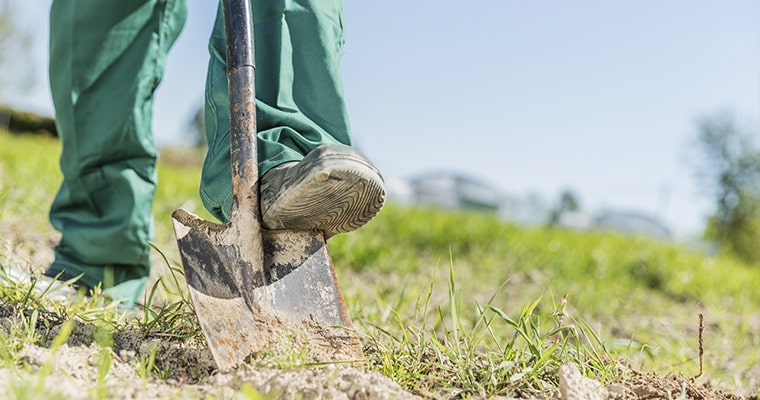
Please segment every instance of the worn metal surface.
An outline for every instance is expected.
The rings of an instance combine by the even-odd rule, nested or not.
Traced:
[[[323,234],[319,232],[264,231],[261,227],[256,139],[255,77],[252,20],[249,0],[224,0],[228,42],[228,76],[230,101],[232,197],[230,222],[224,225],[206,221],[183,209],[176,210],[172,215],[177,240],[189,290],[202,329],[214,358],[220,369],[227,370],[243,362],[249,357],[283,341],[291,340],[296,347],[308,346],[306,350],[319,352],[321,361],[361,358],[361,347],[356,337],[339,327],[350,327],[351,323],[335,274]],[[293,338],[300,335],[309,339],[295,343]]]
[[[303,323],[322,327],[310,345],[321,347],[332,345],[338,337],[346,348],[335,352],[337,358],[349,359],[362,356],[359,343],[340,327],[350,327],[351,323],[323,236],[320,232],[263,231],[264,247],[261,264],[249,257],[250,237],[233,223],[222,225],[203,220],[181,208],[173,213],[175,229],[189,290],[196,312],[214,358],[220,369],[225,370],[240,364],[249,356],[257,354],[275,342],[287,339],[294,330],[304,330]],[[315,336],[315,331],[304,334]]]

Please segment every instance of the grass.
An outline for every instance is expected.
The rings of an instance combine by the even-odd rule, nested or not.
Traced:
[[[495,215],[388,206],[371,224],[351,235],[340,235],[330,240],[330,249],[357,333],[362,337],[368,362],[362,367],[386,375],[410,391],[428,398],[457,398],[528,395],[545,398],[557,389],[556,367],[567,362],[576,363],[584,374],[607,384],[626,381],[633,369],[695,376],[700,371],[698,317],[704,314],[704,374],[699,380],[746,395],[757,395],[757,384],[752,381],[760,364],[760,266],[748,265],[726,257],[711,257],[678,244],[660,243],[641,238],[540,227],[527,228],[500,221]],[[111,335],[94,332],[92,340],[107,345],[123,332],[134,332],[147,344],[133,365],[145,379],[177,377],[170,360],[160,358],[169,343],[202,342],[191,306],[174,281],[178,260],[169,214],[180,205],[210,219],[197,198],[198,165],[159,163],[159,184],[153,210],[156,217],[155,264],[169,272],[150,294],[157,307],[147,310],[138,320],[126,320],[98,297],[63,308],[18,287],[0,286],[0,303],[14,322],[0,332],[0,366],[25,365],[18,353],[25,343],[47,344],[51,337],[41,325],[60,328],[73,319],[89,321]],[[58,142],[46,137],[0,135],[0,263],[41,269],[37,255],[55,242],[45,215],[61,177],[57,170]],[[103,398],[111,360],[104,354],[96,361],[103,376],[98,375],[91,398]],[[303,368],[300,355],[295,354],[277,366]],[[245,385],[238,390],[239,397],[261,398],[254,388]],[[197,369],[187,375],[202,381],[205,372]],[[675,391],[672,398],[687,398]]]
[[[375,369],[418,393],[429,394],[444,392],[457,397],[488,397],[497,394],[524,393],[539,395],[556,386],[556,380],[553,376],[555,367],[569,361],[586,364],[592,360],[605,371],[615,366],[598,357],[606,352],[604,346],[586,325],[565,325],[565,315],[560,306],[555,308],[550,325],[542,324],[535,311],[542,299],[526,304],[514,318],[493,303],[495,295],[485,304],[476,303],[474,324],[468,327],[456,290],[456,281],[452,268],[449,275],[447,310],[439,305],[434,312],[436,323],[431,328],[426,325],[433,289],[432,284],[419,305],[417,317],[421,325],[414,325],[394,312],[393,324],[388,327],[362,324],[375,351],[372,355]],[[593,341],[584,340],[593,337]]]

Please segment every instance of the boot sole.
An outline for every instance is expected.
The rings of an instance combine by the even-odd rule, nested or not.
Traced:
[[[355,230],[364,225],[378,214],[385,201],[385,192],[382,178],[376,170],[360,158],[344,154],[334,155],[326,154],[310,166],[308,161],[299,169],[306,172],[297,175],[295,183],[275,200],[264,214],[263,219],[265,228],[275,230],[281,229],[298,230],[322,230],[329,234],[349,232]]]

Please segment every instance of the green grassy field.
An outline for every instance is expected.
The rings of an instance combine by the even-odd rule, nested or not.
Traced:
[[[357,232],[330,239],[330,249],[355,327],[364,341],[368,361],[360,367],[386,375],[416,395],[432,398],[456,398],[529,395],[549,398],[557,389],[556,368],[566,362],[576,363],[584,374],[606,385],[626,381],[637,371],[694,376],[700,372],[700,348],[703,352],[703,374],[696,381],[744,396],[757,396],[760,374],[760,268],[723,257],[710,257],[682,246],[615,234],[578,232],[552,228],[526,228],[500,221],[495,215],[399,207],[390,203],[372,223]],[[0,263],[43,270],[57,237],[47,222],[47,210],[61,178],[56,166],[60,147],[55,139],[0,134]],[[195,163],[171,163],[168,155],[160,165],[158,190],[154,208],[156,223],[155,245],[174,267],[179,264],[169,216],[180,205],[208,218],[196,194],[200,167]],[[112,316],[99,318],[113,322],[108,329],[147,329],[182,333],[179,338],[199,337],[185,302],[163,310],[158,324],[150,313],[134,324]],[[0,354],[2,366],[23,366],[24,361],[13,354],[19,343],[33,342],[45,346],[44,335],[0,327],[0,340],[6,344]],[[56,308],[45,302],[29,302],[12,290],[0,291],[0,302],[7,309],[20,310],[27,327],[31,318],[30,306]],[[56,311],[62,318],[45,320],[51,326],[90,311],[87,304]],[[145,375],[156,379],[171,373],[151,366]],[[298,368],[298,358],[276,361],[279,367]],[[704,316],[704,331],[700,347],[699,317]]]

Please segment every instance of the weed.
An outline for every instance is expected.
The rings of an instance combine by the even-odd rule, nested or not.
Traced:
[[[156,367],[156,353],[157,355],[158,344],[154,343],[151,348],[147,355],[142,356],[138,361],[136,368],[138,375],[144,379],[150,379]]]
[[[241,388],[238,393],[241,397],[247,400],[270,400],[276,398],[276,394],[272,394],[264,395],[260,394],[250,383],[244,382],[241,386]]]
[[[686,400],[687,398],[687,386],[685,382],[684,382],[681,387],[681,391],[680,392],[676,398],[673,398],[673,395],[672,390],[668,389],[667,392],[668,400]]]
[[[43,398],[56,400],[65,398],[61,395],[50,391],[46,384],[54,370],[58,351],[66,342],[73,328],[73,321],[69,320],[63,324],[58,334],[54,339],[50,347],[50,352],[48,358],[43,364],[37,372],[33,382],[29,382],[25,379],[20,379],[9,384],[9,391],[12,399],[17,400],[34,399]]]
[[[111,369],[113,361],[113,354],[112,350],[113,344],[113,338],[111,330],[100,328],[96,332],[96,342],[99,346],[96,362],[97,376],[95,386],[91,391],[90,396],[96,400],[106,399],[108,394],[107,389],[107,382],[106,380]]]
[[[395,328],[384,327],[361,320],[366,340],[371,344],[370,361],[372,368],[388,376],[417,393],[443,392],[462,397],[488,397],[526,393],[538,393],[556,384],[553,377],[554,369],[569,359],[582,363],[592,355],[609,363],[612,358],[599,340],[589,341],[580,335],[599,339],[591,329],[573,319],[574,325],[563,325],[567,317],[564,302],[548,314],[554,316],[550,323],[543,323],[537,309],[542,300],[538,299],[528,304],[513,318],[501,308],[493,304],[499,293],[495,292],[485,304],[474,303],[475,318],[465,315],[457,288],[453,260],[449,268],[446,304],[436,307],[435,324],[429,328],[427,323],[435,290],[432,281],[427,286],[427,291],[416,301],[418,313],[413,319],[419,322],[418,326],[405,321],[394,311]]]
[[[147,292],[142,318],[137,324],[145,337],[159,337],[165,340],[174,340],[181,341],[191,339],[198,341],[199,343],[204,341],[189,295],[181,289],[184,285],[179,282],[184,282],[184,275],[181,269],[172,266],[164,252],[156,244],[151,244],[152,248],[163,258],[165,274],[157,280]],[[161,301],[159,305],[154,301],[160,293],[172,301]],[[166,283],[166,279],[171,279],[171,286]]]
[[[8,189],[4,187],[0,186],[0,221],[2,221],[4,212],[8,198]]]

